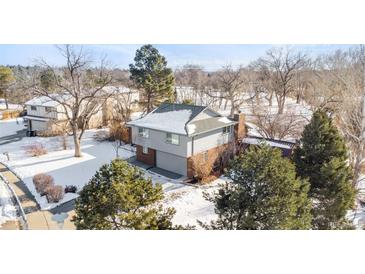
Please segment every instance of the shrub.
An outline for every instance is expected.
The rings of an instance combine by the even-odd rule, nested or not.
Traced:
[[[25,146],[25,148],[26,154],[33,157],[42,155],[47,154],[47,150],[46,149],[43,145],[44,144],[39,143],[35,143],[30,145]]]
[[[200,182],[206,183],[211,181],[213,170],[214,164],[216,159],[210,155],[206,158],[205,156],[201,155],[199,155],[199,156],[193,159],[193,165],[194,175],[196,179]]]
[[[57,185],[47,188],[47,199],[49,203],[56,203],[63,199],[64,195],[64,191],[62,186],[58,185]]]
[[[102,131],[97,131],[93,136],[94,140],[98,141],[99,142],[108,141],[110,140],[110,136],[109,132],[105,130],[100,130]]]
[[[36,174],[33,178],[33,182],[35,186],[37,192],[42,196],[46,195],[47,193],[47,189],[54,186],[54,180],[52,176],[42,173],[38,174]]]
[[[77,191],[77,187],[74,185],[68,185],[70,186],[66,186],[65,189],[65,193],[76,193]]]

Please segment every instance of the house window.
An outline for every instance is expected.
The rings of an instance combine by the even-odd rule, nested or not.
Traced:
[[[38,110],[37,109],[37,107],[35,106],[31,106],[31,110],[34,111]]]
[[[138,132],[139,136],[146,138],[149,138],[149,130],[145,128],[138,128]]]
[[[45,107],[45,111],[48,113],[53,111],[52,108],[53,107]]]
[[[148,147],[144,146],[143,147],[143,154],[148,154]]]
[[[224,127],[223,130],[223,134],[227,134],[231,132],[231,126],[226,126],[228,127]]]
[[[179,135],[170,133],[166,133],[166,142],[170,144],[179,145]]]

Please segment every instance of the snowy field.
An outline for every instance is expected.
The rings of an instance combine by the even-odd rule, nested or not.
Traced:
[[[12,196],[10,192],[10,191],[0,176],[0,227],[1,229],[2,225],[8,221],[14,221],[18,218],[17,217],[16,209],[11,198]]]
[[[17,109],[21,110],[22,108],[22,106],[17,104],[8,103],[8,109],[11,110]],[[0,110],[6,110],[6,108],[5,99],[1,98],[0,99]]]

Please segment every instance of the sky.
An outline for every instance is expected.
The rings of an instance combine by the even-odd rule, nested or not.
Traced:
[[[242,65],[246,65],[264,55],[267,50],[273,47],[281,46],[293,48],[295,50],[300,50],[311,56],[315,56],[320,54],[333,52],[338,49],[346,49],[352,46],[343,44],[335,45],[273,45],[259,44],[257,45],[249,44],[242,45],[228,44],[158,44],[154,45],[167,59],[168,65],[174,69],[189,64],[195,64],[203,66],[204,70],[211,71],[216,70],[225,65],[230,64],[234,66]],[[33,44],[25,45],[12,45],[0,44],[0,65],[34,65],[37,59],[42,58],[52,65],[63,65],[64,61],[55,45],[42,44],[40,45]],[[128,44],[118,45],[109,44],[105,45],[82,45],[82,47],[92,54],[95,60],[106,57],[108,61],[113,67],[124,68],[128,68],[128,65],[133,62],[135,52],[141,45]]]

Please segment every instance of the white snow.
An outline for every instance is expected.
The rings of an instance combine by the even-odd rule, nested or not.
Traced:
[[[10,191],[0,176],[0,227],[5,223],[8,221],[13,221],[17,219],[17,216],[16,209],[11,198],[12,196],[10,192]]]
[[[22,118],[18,118],[16,119],[2,120],[0,124],[0,138],[2,137],[11,135],[16,134],[16,132],[25,128]],[[0,150],[1,152],[1,148],[0,146]],[[18,120],[18,124],[17,122]]]
[[[201,221],[204,223],[209,223],[212,221],[217,219],[217,215],[214,211],[214,205],[203,197],[204,192],[210,193],[210,194],[218,190],[219,185],[225,181],[223,178],[220,178],[210,183],[205,186],[185,186],[178,189],[166,192],[165,197],[165,207],[173,207],[176,209],[176,213],[173,219],[173,222],[178,225],[195,225],[197,229],[202,228],[198,225],[197,220]]]
[[[98,142],[94,140],[93,135],[99,130],[88,130],[84,135],[81,144],[83,155],[81,158],[75,158],[74,155],[72,136],[68,137],[67,142],[70,149],[62,150],[61,141],[60,137],[24,137],[22,140],[0,146],[0,161],[4,162],[21,177],[26,185],[35,197],[42,209],[48,209],[59,205],[55,203],[50,204],[47,202],[46,197],[42,197],[36,192],[31,178],[38,173],[47,173],[54,177],[56,184],[64,186],[69,185],[75,185],[80,189],[84,186],[101,166],[108,163],[117,156],[112,143],[108,142]],[[25,152],[24,146],[35,143],[40,143],[47,149],[48,154],[36,157],[30,157]],[[15,120],[10,121],[0,121],[0,130],[2,134],[6,136],[5,129],[11,135],[17,127]],[[127,147],[119,149],[119,158],[126,159],[136,154]],[[76,197],[78,194],[67,193],[61,203],[68,201]],[[9,162],[3,152],[9,152],[10,161]]]
[[[196,125],[194,124],[187,124],[186,126],[186,130],[189,135],[194,133],[196,129]]]
[[[11,110],[21,110],[22,108],[22,106],[18,104],[13,104],[8,102],[8,109]],[[4,98],[0,98],[0,110],[6,110],[5,98],[4,100]]]
[[[59,104],[57,101],[53,100],[46,96],[37,96],[39,97],[35,97],[26,102],[25,101],[25,105],[37,106],[54,107],[58,106]],[[66,101],[70,96],[63,95],[57,94],[50,94],[50,97],[54,98],[57,100]]]
[[[152,112],[140,119],[132,121],[129,124],[141,127],[143,127],[170,132],[185,135],[186,133],[185,128],[185,124],[189,121],[192,111],[190,110],[177,110],[168,112],[160,113],[156,113]]]
[[[226,117],[221,117],[223,118],[219,118],[218,121],[221,122],[228,124],[228,123],[232,123],[233,122]]]
[[[56,137],[40,138],[42,137],[26,137],[19,141],[0,146],[0,152],[9,151],[10,161],[6,161],[6,157],[0,154],[0,160],[7,164],[22,178],[26,185],[38,201],[42,209],[49,209],[59,204],[48,204],[46,198],[39,195],[35,190],[32,181],[32,177],[39,172],[43,172],[53,176],[56,184],[64,185],[76,185],[79,189],[82,188],[102,165],[108,163],[115,158],[115,151],[111,143],[105,142],[96,142],[92,137],[97,130],[91,130],[86,132],[82,144],[83,158],[77,158],[73,157],[73,149],[61,150],[60,139]],[[176,214],[173,220],[175,224],[188,225],[197,225],[197,219],[207,223],[216,218],[213,205],[204,199],[203,194],[204,190],[210,192],[215,190],[219,182],[223,182],[223,179],[219,179],[215,182],[203,187],[198,187],[185,184],[181,180],[173,180],[149,171],[145,171],[146,177],[150,177],[154,183],[160,183],[164,189],[165,195],[164,205],[176,208]],[[48,149],[48,154],[37,157],[30,157],[24,154],[24,146],[36,142],[42,143]],[[19,128],[14,119],[11,121],[0,121],[0,128],[3,135],[12,134]],[[127,158],[135,154],[130,151],[130,147],[126,146],[119,150],[120,158]],[[65,194],[64,199],[59,203],[63,203],[76,197],[76,194]],[[72,145],[71,136],[68,140],[68,144]]]
[[[243,142],[249,144],[258,145],[262,143],[264,143],[270,146],[271,147],[275,147],[287,149],[291,149],[292,148],[288,145],[282,144],[281,143],[268,140],[259,139],[257,138],[252,138],[248,137],[243,139]]]

